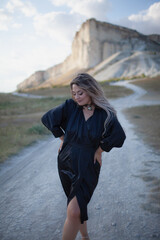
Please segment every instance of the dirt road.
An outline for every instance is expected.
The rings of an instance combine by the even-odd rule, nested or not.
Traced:
[[[154,200],[150,198],[151,188],[153,184],[153,180],[159,178],[160,156],[156,154],[137,137],[136,133],[132,131],[132,126],[126,119],[122,113],[123,108],[145,104],[157,104],[152,102],[143,102],[137,99],[146,92],[138,87],[128,84],[128,86],[136,92],[132,95],[121,99],[111,101],[117,110],[119,119],[126,133],[127,139],[122,149],[114,149],[109,153],[103,153],[103,163],[98,186],[89,205],[88,211],[89,215],[88,226],[91,240],[145,240],[160,239],[160,211]],[[26,149],[13,158],[0,165],[0,240],[61,240],[61,233],[66,213],[66,199],[61,186],[57,171],[57,152],[59,141],[50,136],[50,138]]]

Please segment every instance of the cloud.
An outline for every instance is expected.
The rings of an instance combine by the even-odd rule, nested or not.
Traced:
[[[7,31],[9,27],[9,26],[12,22],[12,18],[10,14],[6,13],[3,9],[0,9],[0,30],[5,31]]]
[[[17,36],[13,36],[12,40],[13,44],[8,44],[7,42],[3,44],[3,48],[1,49],[0,60],[1,64],[0,71],[0,90],[5,92],[12,91],[16,89],[16,85],[21,82],[32,74],[36,71],[45,69],[64,60],[67,55],[69,54],[69,50],[67,48],[63,49],[62,44],[58,44],[51,40],[44,41],[43,37],[41,40],[37,37],[25,34],[21,37]]]
[[[23,2],[25,1],[17,0],[11,0],[7,3],[6,8],[10,13],[14,13],[15,11],[19,11],[27,17],[31,17],[37,14],[37,11],[35,7],[33,6],[31,2],[27,1]]]
[[[133,21],[134,22],[138,22],[142,21],[140,22],[154,21],[156,22],[160,20],[160,2],[156,2],[158,3],[155,3],[149,7],[149,9],[139,12],[141,13],[131,15],[130,17],[129,15],[129,20]]]
[[[5,14],[5,17],[7,17],[7,13],[10,18],[8,17],[8,23],[7,20],[3,21],[0,26],[1,26],[0,30],[5,29],[7,30],[10,27],[15,28],[19,28],[23,25],[19,22],[20,17],[19,19],[16,18],[16,14],[22,13],[25,17],[31,17],[32,19],[32,25],[35,29],[35,33],[41,37],[45,36],[50,38],[54,40],[57,40],[62,43],[70,46],[77,28],[82,22],[86,20],[86,18],[82,16],[75,13],[71,12],[70,13],[62,11],[56,12],[54,11],[43,14],[39,13],[36,9],[31,3],[30,1],[14,0],[9,0],[6,5],[5,9],[6,13],[4,12],[3,11],[3,15]],[[4,16],[1,15],[4,19]]]
[[[56,39],[62,43],[66,45],[67,44],[71,45],[71,43],[74,37],[75,33],[79,29],[81,25],[86,19],[91,18],[95,18],[98,20],[106,21],[106,15],[109,8],[109,6],[108,1],[102,0],[83,0],[79,1],[69,0],[50,0],[54,6],[59,6],[57,7],[63,6],[67,7],[71,10],[68,12],[61,11],[57,12],[50,12],[46,14],[37,14],[34,18],[34,26],[36,30],[36,34],[37,33],[42,36],[46,35],[53,39]]]
[[[37,15],[37,11],[35,7],[29,1],[25,2],[20,0],[11,0],[7,2],[6,6],[2,9],[0,9],[0,31],[7,31],[11,28],[17,29],[22,27],[22,23],[16,22],[16,15],[17,11],[21,13],[26,17],[32,17],[36,15]]]
[[[107,18],[107,13],[110,8],[110,6],[109,1],[105,0],[83,0],[79,1],[71,0],[51,0],[52,4],[56,6],[62,6],[64,5],[70,8],[70,13],[73,13],[81,15],[86,17],[87,18],[95,18],[98,20],[105,21]]]
[[[146,10],[142,11],[137,14],[133,14],[126,19],[121,20],[120,22],[125,26],[135,29],[140,32],[144,34],[160,34],[160,2],[158,2],[153,4]]]
[[[18,29],[22,27],[22,24],[18,23],[13,23],[12,26],[13,28]]]
[[[61,42],[66,45],[66,44],[70,44],[72,40],[76,30],[77,30],[77,26],[81,20],[76,14],[70,14],[63,12],[49,12],[51,13],[43,14],[38,14],[34,19],[34,26],[37,34],[41,35],[42,36],[48,36],[53,39]]]

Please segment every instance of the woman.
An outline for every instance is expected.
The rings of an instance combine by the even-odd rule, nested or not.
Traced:
[[[43,124],[52,132],[55,137],[59,137],[61,140],[58,156],[58,166],[59,174],[63,188],[68,200],[67,203],[67,217],[64,226],[62,240],[72,240],[76,238],[78,231],[80,231],[83,239],[89,239],[86,222],[88,219],[87,210],[87,206],[96,187],[98,181],[100,170],[102,164],[101,155],[103,151],[109,152],[114,147],[121,147],[125,139],[125,134],[120,124],[117,119],[115,110],[109,103],[105,97],[103,91],[100,86],[94,78],[88,74],[84,73],[80,73],[71,81],[70,85],[73,99],[66,100],[63,104],[47,112],[42,118]]]

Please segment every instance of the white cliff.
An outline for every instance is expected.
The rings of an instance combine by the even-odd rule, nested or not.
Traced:
[[[100,81],[113,78],[130,77],[143,74],[151,76],[158,74],[159,70],[160,50],[159,35],[151,36],[146,36],[137,32],[137,31],[104,22],[97,21],[94,19],[90,19],[83,23],[79,31],[75,35],[72,45],[72,54],[66,58],[64,62],[54,66],[44,71],[38,71],[18,85],[18,90],[25,90],[33,88],[51,87],[55,85],[68,84],[71,80],[74,74],[79,71],[88,71],[94,75]]]

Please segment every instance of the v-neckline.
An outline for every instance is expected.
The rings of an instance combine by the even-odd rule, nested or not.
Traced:
[[[92,115],[91,115],[86,121],[85,116],[82,108],[82,114],[85,122],[89,122],[87,121],[92,118],[95,113],[96,107],[95,107]]]

